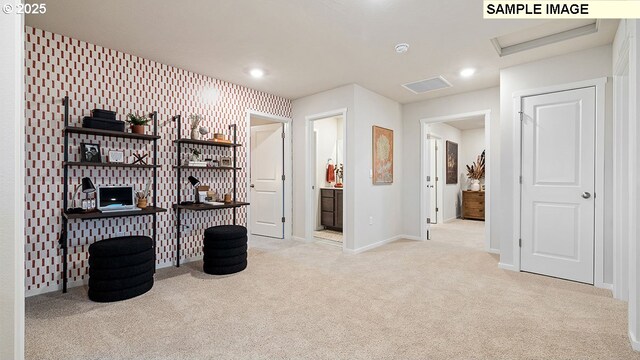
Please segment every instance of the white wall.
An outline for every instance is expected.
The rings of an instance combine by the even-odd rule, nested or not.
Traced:
[[[444,97],[403,105],[403,132],[404,136],[402,147],[404,151],[403,194],[402,198],[404,218],[403,224],[405,234],[420,237],[420,198],[419,194],[420,180],[420,144],[421,138],[419,121],[426,118],[452,115],[483,110],[491,110],[491,131],[492,137],[490,146],[491,152],[487,160],[490,164],[491,170],[490,176],[491,188],[496,190],[489,193],[491,214],[497,214],[491,217],[491,235],[490,244],[492,249],[500,249],[499,231],[500,217],[498,210],[499,206],[500,188],[500,137],[500,91],[498,87]]]
[[[608,45],[537,61],[500,70],[500,94],[501,114],[499,131],[493,132],[500,135],[500,156],[501,170],[499,187],[492,185],[494,189],[499,188],[501,193],[499,202],[493,203],[501,206],[495,206],[494,218],[502,218],[499,228],[501,241],[500,246],[500,261],[504,268],[514,267],[514,256],[520,256],[513,245],[513,224],[510,220],[514,210],[513,185],[514,179],[519,175],[513,167],[514,162],[513,145],[513,133],[516,120],[513,110],[513,94],[517,91],[532,89],[604,77],[611,76],[611,46]],[[611,216],[612,202],[612,145],[612,82],[608,82],[606,92],[605,161],[605,247],[604,252],[605,282],[612,283],[612,220]]]
[[[345,246],[347,250],[358,251],[366,249],[402,235],[402,225],[403,209],[401,205],[403,178],[403,136],[400,104],[356,85],[349,85],[295,100],[292,105],[293,128],[294,198],[294,208],[299,210],[294,213],[294,238],[305,238],[305,213],[301,210],[305,208],[305,158],[307,141],[305,117],[346,108],[346,131],[344,135],[345,153],[345,203],[344,207],[346,215],[345,232]],[[390,185],[373,185],[369,173],[372,167],[372,125],[377,125],[394,130],[394,183]],[[372,225],[368,224],[371,217]]]
[[[0,134],[0,151],[3,155],[0,159],[0,195],[4,205],[0,211],[0,227],[2,231],[0,238],[0,283],[3,287],[0,291],[0,359],[24,359],[24,219],[25,209],[24,160],[25,138],[23,72],[24,62],[23,17],[18,15],[0,15],[3,19],[0,23],[0,82],[0,112],[4,129]]]
[[[401,113],[401,104],[356,85],[355,90],[355,121],[354,136],[347,135],[346,143],[349,149],[353,149],[355,163],[353,176],[355,183],[355,232],[356,238],[355,249],[361,249],[393,238],[403,234],[402,220],[403,216],[403,209],[401,204],[403,180],[403,137]],[[394,175],[393,184],[385,185],[373,185],[369,175],[372,168],[372,125],[384,127],[394,131]],[[371,217],[374,224],[368,224]]]
[[[461,133],[461,141],[462,147],[460,151],[459,161],[461,170],[461,186],[462,190],[467,190],[471,184],[470,180],[467,176],[466,165],[470,165],[476,161],[478,156],[486,149],[485,142],[485,132],[483,127],[478,129],[463,130]],[[484,183],[485,179],[481,179],[480,184]]]
[[[637,143],[640,139],[640,126],[638,126],[638,109],[637,105],[640,101],[640,75],[638,71],[637,49],[640,44],[640,20],[621,20],[612,48],[614,74],[619,75],[626,73],[624,77],[616,77],[616,103],[620,105],[616,110],[614,144],[617,148],[615,171],[614,177],[617,197],[615,204],[617,212],[614,233],[615,266],[614,275],[614,294],[625,301],[628,295],[628,310],[629,336],[634,349],[640,352],[640,246],[640,226],[638,220],[638,203],[640,203],[640,184],[637,180],[640,173],[640,157]],[[629,103],[624,103],[620,94],[626,93],[622,86],[626,87]]]
[[[446,184],[446,172],[440,176],[441,181],[440,183],[443,188],[443,197],[440,202],[443,219],[444,222],[453,220],[460,216],[461,192],[461,185],[464,180],[461,175],[463,167],[461,152],[463,144],[462,131],[452,126],[442,123],[428,125],[428,132],[441,138],[442,140],[442,147],[438,153],[438,161],[445,165],[446,161],[446,142],[451,141],[458,144],[458,182],[455,184]]]
[[[305,235],[305,218],[306,192],[313,189],[305,189],[305,171],[307,142],[306,125],[306,117],[312,115],[343,109],[347,109],[346,120],[347,132],[344,139],[347,146],[354,133],[354,125],[356,112],[354,108],[355,98],[355,85],[344,86],[292,101],[292,134],[293,144],[292,148],[293,164],[293,209],[293,238],[304,239]],[[349,190],[354,184],[354,177],[349,174],[355,159],[354,152],[347,147],[345,154],[346,164],[350,167],[345,169],[344,211],[346,216],[345,245],[346,249],[354,249],[354,240],[353,226],[348,226],[354,222],[354,211],[353,207],[354,199],[354,192]]]

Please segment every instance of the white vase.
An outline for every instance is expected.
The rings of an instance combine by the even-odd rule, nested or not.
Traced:
[[[472,181],[471,179],[471,183],[470,190],[473,191],[479,191],[480,189],[480,181],[477,179],[473,179]]]
[[[200,140],[200,134],[197,128],[191,130],[191,139],[194,140]]]

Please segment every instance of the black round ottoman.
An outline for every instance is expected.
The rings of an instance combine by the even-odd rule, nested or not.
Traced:
[[[230,225],[222,225],[208,228],[204,233],[204,246],[203,271],[208,274],[215,275],[224,275],[236,273],[246,269],[247,265],[247,230],[244,226]]]
[[[89,285],[88,296],[92,301],[101,302],[111,302],[129,299],[145,293],[151,289],[153,285],[155,269],[155,254],[153,241],[150,237],[142,236],[123,236],[99,241],[90,245],[89,250]]]

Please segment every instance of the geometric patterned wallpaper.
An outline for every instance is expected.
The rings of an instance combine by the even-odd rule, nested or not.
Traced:
[[[57,242],[62,226],[61,217],[63,194],[63,96],[70,97],[70,126],[81,126],[81,121],[94,107],[117,111],[118,118],[123,120],[128,112],[150,113],[157,110],[160,139],[158,143],[158,206],[169,209],[167,213],[158,214],[157,265],[174,263],[176,246],[175,212],[170,207],[177,201],[176,186],[176,148],[173,142],[177,136],[176,124],[170,119],[175,115],[182,115],[182,137],[189,136],[188,116],[194,113],[204,115],[203,125],[213,132],[229,133],[228,125],[237,124],[238,143],[242,144],[238,151],[238,200],[243,201],[246,197],[246,111],[253,110],[285,117],[291,116],[291,101],[286,99],[152,61],[31,27],[26,27],[25,59],[26,119],[26,289],[27,295],[61,289],[61,250]],[[115,218],[87,221],[69,220],[69,285],[79,284],[88,279],[88,246],[93,242],[121,234],[151,234],[150,217]],[[139,169],[86,167],[69,169],[69,196],[82,177],[89,176],[96,185],[131,185],[140,190],[152,175],[152,169]],[[207,227],[231,222],[231,209],[194,212],[182,212],[182,226],[189,225],[189,232],[182,234],[182,260],[202,256],[202,232]],[[80,142],[100,143],[103,159],[110,148],[124,151],[126,162],[132,162],[132,153],[145,152],[151,154],[151,142],[72,134],[70,138],[70,161],[78,161]],[[197,170],[182,170],[183,200],[190,194],[187,177],[192,175],[219,192],[230,192],[232,184],[232,172],[221,170]],[[214,158],[232,154],[228,148],[199,147],[204,155]],[[238,224],[246,224],[246,209],[238,208]],[[182,157],[186,157],[190,147],[184,145]]]

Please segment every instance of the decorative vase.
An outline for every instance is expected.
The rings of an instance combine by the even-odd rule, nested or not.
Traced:
[[[132,133],[137,134],[144,134],[145,132],[144,125],[131,125],[131,129]]]
[[[139,198],[137,202],[137,207],[143,209],[145,209],[147,206],[147,199],[145,198]]]
[[[194,140],[200,140],[200,133],[198,129],[196,128],[192,128],[191,133],[191,139]]]
[[[470,190],[473,191],[479,191],[480,189],[480,180],[476,179],[472,179],[471,182]]]

